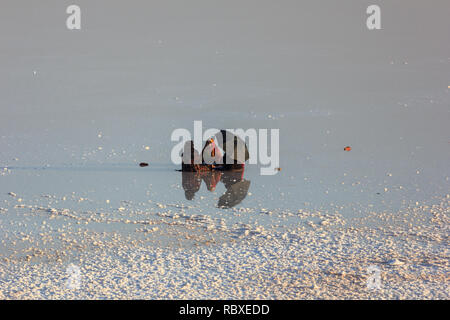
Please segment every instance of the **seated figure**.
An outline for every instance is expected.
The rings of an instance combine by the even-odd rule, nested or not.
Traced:
[[[217,146],[214,141],[215,140],[211,138],[206,141],[206,142],[204,147],[202,151],[202,164],[208,166],[209,169],[213,169],[216,164],[221,164],[222,162],[222,154],[220,150]]]
[[[208,139],[200,155],[194,147],[194,144],[192,140],[187,141],[184,146],[182,157],[182,171],[201,172],[216,170],[224,171],[233,170],[243,171],[245,165],[245,161],[249,158],[249,153],[244,141],[232,134],[231,135],[225,130],[221,130],[219,138],[223,138],[218,141],[221,148],[225,151],[223,155],[213,138]],[[227,143],[223,143],[224,140]]]
[[[192,140],[186,142],[184,146],[183,153],[181,154],[182,160],[182,171],[186,171],[195,172],[199,171],[201,164],[202,163],[201,158],[198,152],[194,147],[194,144]]]

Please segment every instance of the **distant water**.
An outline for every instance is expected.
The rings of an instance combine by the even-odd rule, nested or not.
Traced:
[[[109,5],[106,15],[103,6],[81,1],[85,25],[80,32],[65,31],[63,7],[27,3],[28,10],[9,0],[0,13],[0,33],[3,49],[0,54],[0,166],[7,168],[0,177],[0,207],[13,211],[16,204],[47,206],[62,210],[102,212],[106,215],[125,217],[128,210],[156,211],[167,205],[185,206],[186,214],[203,214],[244,223],[255,222],[268,226],[290,222],[276,218],[279,213],[295,213],[299,210],[325,210],[331,214],[337,211],[347,218],[362,217],[370,210],[395,212],[410,204],[429,203],[445,196],[450,189],[449,98],[450,45],[447,40],[449,27],[447,2],[432,7],[419,1],[409,1],[408,15],[401,4],[383,3],[383,31],[370,33],[364,26],[365,8],[348,3],[291,2],[280,5],[270,2],[258,3],[258,11],[248,4],[240,4],[239,9],[223,4],[217,9],[203,3],[196,8],[182,4],[178,11],[170,4]],[[273,176],[260,176],[258,166],[246,166],[245,179],[251,182],[248,195],[232,209],[219,209],[216,204],[227,188],[220,181],[215,191],[208,191],[204,182],[192,200],[186,200],[180,171],[170,162],[171,132],[177,128],[193,129],[193,120],[202,120],[205,128],[280,128],[280,172]],[[151,164],[146,168],[137,167],[142,160]],[[249,214],[233,215],[240,210],[251,210]],[[347,144],[353,148],[349,153],[342,150]],[[422,18],[428,23],[410,24]]]

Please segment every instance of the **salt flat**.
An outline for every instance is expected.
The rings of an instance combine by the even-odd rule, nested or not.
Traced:
[[[448,1],[435,1],[432,5],[416,0],[403,3],[381,2],[382,30],[366,29],[366,7],[349,1],[267,1],[213,4],[209,1],[135,3],[129,6],[117,1],[78,1],[82,14],[81,30],[66,30],[66,7],[48,2],[36,4],[5,0],[0,13],[0,297],[4,299],[134,299],[182,298],[291,299],[448,299],[450,152],[450,82],[450,44],[447,40],[450,27]],[[280,129],[280,169],[272,176],[260,176],[261,164],[246,166],[243,177],[250,188],[243,199],[230,209],[217,207],[227,188],[221,181],[212,189],[205,178],[191,200],[178,167],[171,162],[172,132],[182,127],[191,130],[196,119],[206,128]]]
[[[387,227],[350,226],[327,224],[308,225],[304,220],[304,212],[299,216],[295,229],[269,230],[256,226],[243,226],[236,228],[207,228],[208,220],[199,223],[191,218],[166,219],[152,223],[146,221],[116,222],[121,233],[113,231],[97,232],[87,231],[83,226],[60,231],[47,228],[36,237],[23,235],[14,238],[14,245],[25,247],[8,258],[3,256],[1,267],[1,295],[8,299],[263,299],[448,299],[448,231],[449,197],[435,205],[411,207],[404,211],[391,214],[371,214],[370,219],[390,221]],[[378,266],[381,277],[381,287],[368,290],[369,266]],[[67,268],[72,265],[79,266],[79,287],[69,288],[67,282],[71,275]],[[136,232],[145,232],[145,239],[124,233],[120,224],[133,223]],[[48,213],[59,219],[84,222],[82,218],[75,218],[61,212]],[[159,232],[170,239],[164,244],[156,244],[151,234]],[[4,241],[11,241],[14,235],[3,230],[8,236]],[[422,221],[419,227],[404,221]],[[53,242],[51,246],[39,245],[45,240]],[[401,220],[401,226],[396,226],[396,220]]]

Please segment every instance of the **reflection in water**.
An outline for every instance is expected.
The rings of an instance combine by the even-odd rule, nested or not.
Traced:
[[[183,171],[182,174],[182,184],[183,188],[185,191],[185,196],[187,200],[191,200],[193,199],[196,192],[200,189],[201,183],[201,178],[199,173],[197,172],[193,172]]]
[[[227,191],[219,198],[218,207],[223,208],[230,208],[240,203],[246,196],[248,192],[250,184],[250,181],[244,179],[244,168],[238,170],[234,170],[220,171],[216,170],[199,172],[182,172],[182,185],[185,192],[185,196],[187,200],[192,200],[196,192],[200,189],[202,181],[204,181],[208,190],[213,192],[220,180],[224,185]]]

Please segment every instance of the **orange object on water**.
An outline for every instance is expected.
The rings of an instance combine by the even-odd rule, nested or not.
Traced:
[[[346,146],[344,149],[344,151],[351,151],[351,147],[350,146]]]

